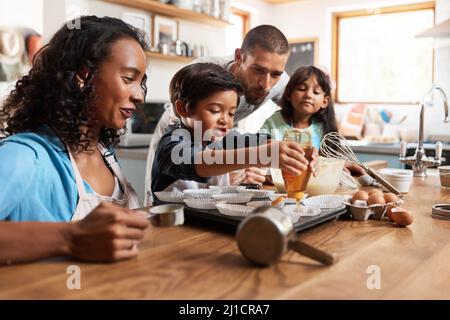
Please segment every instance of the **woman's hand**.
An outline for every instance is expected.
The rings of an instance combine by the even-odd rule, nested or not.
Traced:
[[[138,253],[137,244],[141,241],[144,236],[144,231],[148,226],[149,222],[144,213],[123,208],[121,208],[109,203],[102,203],[82,220],[71,224],[68,235],[69,255],[80,260],[109,262],[127,259],[135,257]]]

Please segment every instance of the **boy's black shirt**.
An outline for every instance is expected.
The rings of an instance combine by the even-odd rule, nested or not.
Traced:
[[[166,132],[162,137],[158,145],[152,167],[152,190],[153,196],[157,199],[154,193],[165,189],[178,180],[190,180],[202,183],[206,183],[208,178],[198,176],[195,170],[194,159],[194,155],[204,150],[203,143],[194,141],[194,134],[180,122],[179,123],[169,126]],[[208,143],[207,147],[211,149],[226,149],[252,147],[265,143],[271,138],[266,134],[242,134],[232,129],[224,138],[217,142]],[[174,148],[177,148],[179,157],[173,161],[172,154]]]

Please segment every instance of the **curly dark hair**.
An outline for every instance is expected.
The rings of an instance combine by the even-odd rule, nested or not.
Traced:
[[[77,150],[88,150],[90,131],[96,121],[91,114],[91,107],[97,98],[93,81],[95,75],[99,68],[100,64],[108,58],[112,44],[121,39],[135,39],[144,50],[148,47],[146,39],[143,33],[119,19],[109,17],[81,16],[79,28],[70,28],[67,22],[34,57],[31,70],[17,81],[14,89],[6,99],[3,105],[3,115],[6,119],[6,127],[0,130],[0,135],[9,136],[20,132],[35,131],[40,125],[47,124],[62,141]],[[119,130],[103,127],[100,133],[100,142],[107,146],[116,145],[119,141]],[[77,77],[85,73],[84,87],[79,87]],[[144,97],[147,91],[146,84],[146,76],[144,75],[141,85]]]
[[[281,114],[287,119],[292,121],[293,115],[293,108],[290,97],[299,85],[307,80],[311,75],[315,75],[318,83],[324,92],[325,96],[329,97],[329,100],[327,108],[321,110],[313,115],[312,119],[323,124],[324,134],[331,132],[336,132],[338,131],[331,90],[331,81],[328,75],[315,66],[310,65],[308,66],[301,66],[296,70],[286,86],[281,102]]]

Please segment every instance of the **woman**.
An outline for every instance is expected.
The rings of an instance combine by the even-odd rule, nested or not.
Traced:
[[[87,16],[80,18],[80,29],[69,29],[65,24],[38,53],[33,61],[33,66],[29,73],[16,82],[16,86],[4,103],[3,110],[7,117],[6,126],[0,133],[8,137],[0,141],[0,183],[2,190],[0,197],[0,262],[27,261],[55,255],[69,255],[83,260],[110,261],[133,257],[137,254],[136,244],[143,236],[148,223],[143,214],[129,210],[139,207],[136,194],[124,177],[116,161],[112,148],[118,141],[118,133],[132,115],[138,103],[143,102],[146,91],[146,59],[144,51],[146,46],[143,36],[136,30],[119,19]],[[41,221],[14,223],[10,221]]]

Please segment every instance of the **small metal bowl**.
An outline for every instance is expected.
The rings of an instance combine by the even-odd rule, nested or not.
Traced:
[[[181,225],[184,224],[184,209],[183,205],[173,204],[166,204],[152,207],[148,210],[149,214],[149,218],[153,226],[162,227]]]

